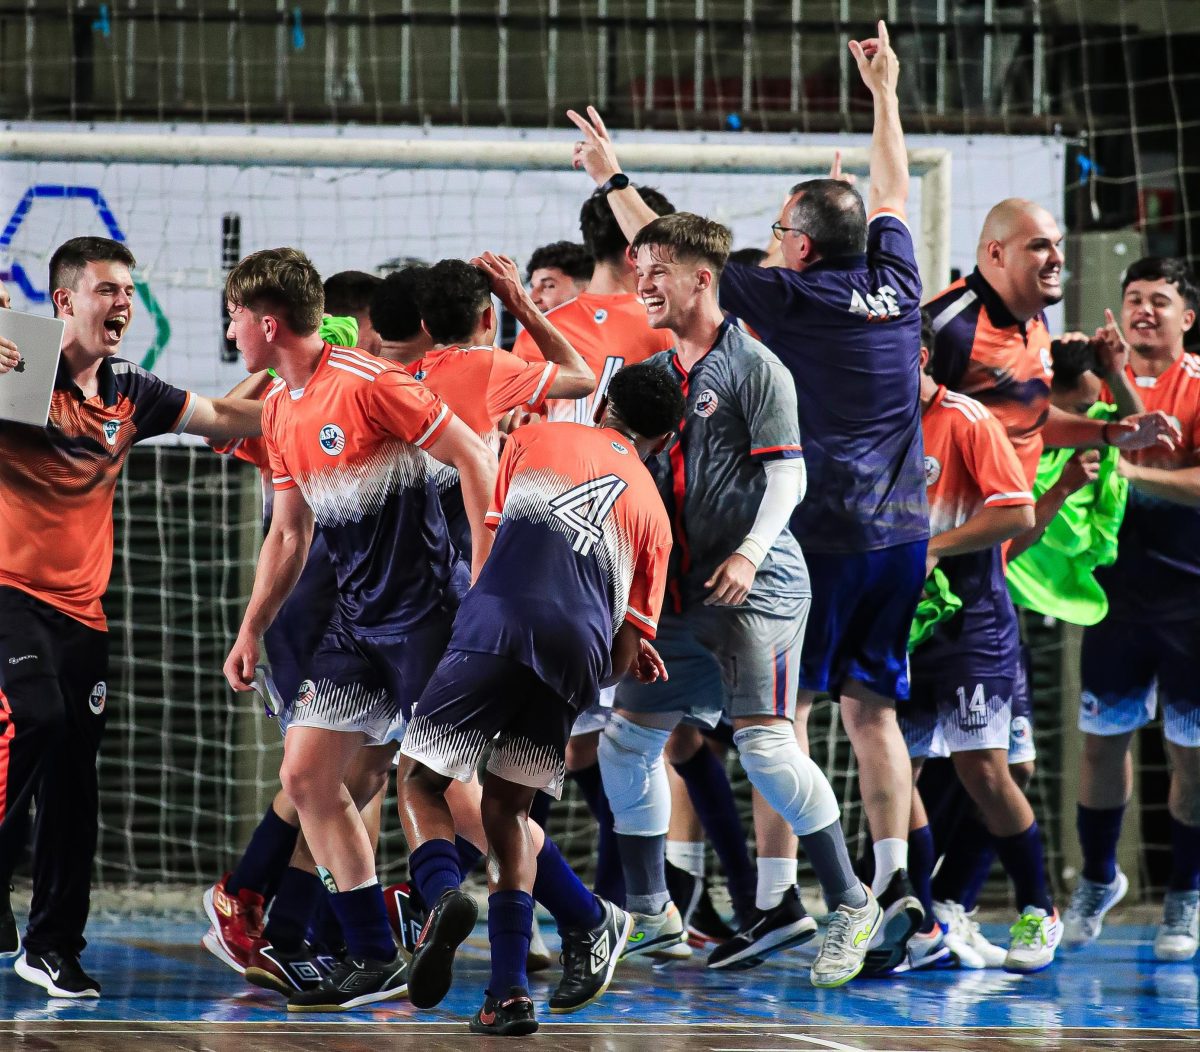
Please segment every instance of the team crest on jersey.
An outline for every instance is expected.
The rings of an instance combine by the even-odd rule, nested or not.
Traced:
[[[105,438],[109,446],[114,445],[120,428],[120,420],[105,420],[102,425]]]
[[[705,418],[711,417],[718,407],[719,402],[715,393],[710,389],[706,389],[700,393],[693,407],[695,413],[699,416]]]
[[[343,431],[338,425],[330,423],[323,426],[320,431],[319,438],[320,447],[327,455],[336,456],[342,452],[345,446],[345,435]]]
[[[1052,375],[1053,371],[1053,362],[1049,348],[1042,348],[1039,353],[1043,372],[1048,376]]]
[[[603,324],[606,320],[608,316],[608,312],[604,309],[601,308],[596,310],[593,317],[596,324]]]
[[[933,456],[926,455],[924,458],[924,464],[926,483],[927,487],[931,486],[937,482],[940,477],[942,469],[940,462]]]
[[[625,455],[629,452],[626,446],[614,440],[611,443],[613,450],[620,454]]]
[[[1098,717],[1100,712],[1100,702],[1098,697],[1094,693],[1084,690],[1081,694],[1081,711],[1083,715],[1092,718]]]
[[[105,681],[98,681],[93,688],[88,699],[89,710],[95,715],[100,716],[105,710],[107,689]]]
[[[296,697],[296,704],[302,706],[307,705],[314,701],[316,696],[315,684],[312,680],[306,679],[299,686]]]

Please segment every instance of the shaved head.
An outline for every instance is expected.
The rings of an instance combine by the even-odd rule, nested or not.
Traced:
[[[981,274],[998,294],[1014,317],[1021,322],[1027,321],[1062,298],[1061,273],[1063,260],[1061,249],[1062,234],[1053,216],[1042,206],[1028,199],[1010,198],[1001,201],[992,207],[985,218],[977,248],[977,263]]]

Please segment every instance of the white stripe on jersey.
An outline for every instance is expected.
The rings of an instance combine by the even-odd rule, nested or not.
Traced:
[[[1024,499],[1033,500],[1032,493],[1027,491],[1018,491],[1014,492],[1006,492],[993,494],[985,499],[984,504],[990,504],[995,501],[1015,499]]]
[[[541,398],[549,382],[551,374],[554,370],[554,364],[547,363],[536,390],[528,400],[526,404],[530,406],[536,405]]]
[[[966,309],[977,301],[977,294],[968,287],[958,299],[932,321],[932,330],[935,337],[955,318]]]
[[[654,620],[631,607],[627,607],[626,611],[626,615],[633,618],[637,621],[642,623],[649,627],[657,633],[657,624]]]
[[[423,449],[424,445],[435,432],[450,412],[448,406],[443,405],[442,410],[424,434],[414,441],[414,445]]]
[[[989,414],[987,409],[978,401],[965,395],[948,390],[943,397],[943,405],[955,409],[974,422],[978,422],[986,418]]]
[[[355,349],[332,347],[330,357],[355,365],[378,374],[383,372],[388,366],[384,363],[373,359],[368,355]]]
[[[335,361],[331,358],[328,363],[330,368],[336,369],[350,373],[366,381],[373,383],[376,377],[371,373],[355,367]]]

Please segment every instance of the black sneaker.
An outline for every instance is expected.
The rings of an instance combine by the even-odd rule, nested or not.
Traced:
[[[685,927],[689,926],[691,918],[699,903],[704,891],[704,882],[685,870],[667,861],[665,865],[665,872],[667,889],[671,899],[679,910]]]
[[[714,906],[705,883],[699,901],[688,922],[689,942],[699,948],[709,944],[722,944],[733,938],[736,933],[724,920]]]
[[[5,959],[17,956],[21,950],[21,941],[19,931],[12,911],[10,897],[13,887],[5,882],[0,882],[0,959]]]
[[[892,970],[907,959],[907,942],[920,927],[924,919],[924,910],[916,895],[906,870],[900,869],[893,874],[886,888],[877,898],[883,917],[864,960],[863,975],[872,975]]]
[[[509,990],[507,997],[502,1000],[486,994],[484,1003],[469,1023],[469,1030],[474,1033],[502,1036],[527,1036],[539,1030],[534,1005],[526,989],[514,987]]]
[[[269,943],[265,943],[253,948],[243,977],[252,984],[290,997],[293,993],[315,989],[330,973],[338,962],[338,958],[319,954],[305,943],[297,951],[288,952]]]
[[[338,962],[321,982],[311,989],[294,993],[289,997],[288,1008],[289,1012],[313,1012],[342,1011],[381,1001],[399,999],[407,993],[407,980],[408,964],[398,950],[392,961],[361,960],[349,959]]]
[[[549,1000],[550,1012],[557,1014],[575,1012],[597,1001],[607,990],[624,946],[633,929],[633,920],[631,916],[608,901],[597,898],[604,912],[600,924],[589,931],[562,931],[562,951],[563,977]]]
[[[411,956],[428,916],[428,912],[416,889],[405,883],[400,883],[388,887],[385,891],[385,903],[393,931],[402,948]]]
[[[712,951],[706,965],[711,969],[737,969],[758,966],[764,958],[777,951],[809,941],[817,933],[817,924],[804,910],[797,887],[793,886],[787,891],[779,904],[768,911],[760,911],[751,924]]]
[[[422,1009],[435,1007],[448,993],[452,980],[452,967],[456,949],[470,934],[477,920],[478,908],[474,899],[459,889],[448,889],[441,897],[430,912],[414,948],[409,976],[409,999],[414,1006]]]
[[[43,988],[53,997],[66,998],[100,997],[101,985],[84,972],[77,956],[60,954],[50,951],[40,954],[27,951],[17,959],[14,967],[17,974],[27,981]]]

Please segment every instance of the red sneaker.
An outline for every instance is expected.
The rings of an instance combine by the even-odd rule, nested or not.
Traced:
[[[384,893],[385,903],[393,933],[404,950],[411,955],[420,936],[428,915],[415,890],[405,883],[388,886]]]
[[[212,927],[201,943],[215,956],[240,974],[244,974],[254,950],[265,942],[263,935],[264,900],[260,894],[242,887],[235,897],[226,891],[227,874],[203,894],[204,907]]]

